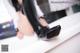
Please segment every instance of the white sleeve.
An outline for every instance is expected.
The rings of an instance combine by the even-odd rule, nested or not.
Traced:
[[[34,4],[36,8],[37,13],[37,17],[40,17],[44,15],[44,14],[38,5],[36,0],[34,0]]]

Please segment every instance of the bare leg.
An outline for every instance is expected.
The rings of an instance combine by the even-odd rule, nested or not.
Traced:
[[[55,29],[53,28],[52,29],[49,29],[47,28],[48,24],[44,18],[44,16],[42,17],[40,16],[40,19],[38,21],[35,21],[35,19],[34,19],[34,21],[33,20],[30,20],[28,21],[29,18],[33,19],[32,18],[35,18],[35,16],[33,16],[35,14],[33,9],[33,13],[32,13],[33,14],[32,17],[29,17],[29,16],[32,16],[30,15],[31,13],[30,13],[32,9],[31,10],[29,9],[30,8],[30,6],[34,9],[33,6],[31,6],[32,3],[29,6],[27,6],[28,8],[26,12],[28,13],[28,16],[29,18],[28,19],[26,19],[27,17],[23,15],[21,12],[18,13],[21,18],[22,18],[21,21],[19,22],[20,24],[19,24],[19,27],[18,27],[20,31],[19,35],[20,34],[19,37],[21,37],[22,38],[23,37],[23,34],[25,34],[27,32],[29,34],[30,33],[30,34],[34,32],[33,28],[35,28],[36,27],[37,28],[36,26],[32,28],[32,26],[34,26],[34,25],[31,26],[29,22],[30,21],[32,25],[32,23],[37,24],[38,21],[41,23],[37,25],[37,26],[41,26],[41,29],[40,30],[38,29],[40,33],[37,32],[36,30],[35,32],[37,32],[37,33],[39,37],[45,37],[48,38],[48,39],[55,36],[59,34],[58,32],[60,31],[60,26],[56,26]],[[26,0],[30,2],[29,0]],[[33,22],[35,21],[36,23]],[[27,28],[25,29],[26,26]],[[38,19],[36,18],[36,20]],[[24,21],[22,22],[22,20]],[[25,20],[27,20],[27,22]],[[48,34],[47,32],[49,32]],[[54,34],[53,32],[55,32]],[[26,25],[26,24],[28,24]],[[42,26],[44,26],[42,27]],[[25,32],[25,31],[27,31]],[[22,34],[22,33],[24,33]],[[33,0],[32,0],[33,1]],[[28,4],[29,4],[29,3]],[[21,22],[21,23],[20,23]],[[22,24],[21,24],[22,23]],[[42,25],[42,26],[41,26]],[[57,33],[57,34],[56,34]]]
[[[20,39],[21,38],[25,35],[32,35],[34,31],[32,27],[27,18],[27,17],[20,12],[17,12],[17,13],[19,16],[18,27],[19,31],[17,35]]]
[[[32,27],[27,18],[28,17],[23,14],[21,13],[23,12],[18,12],[19,18],[20,16],[19,23],[19,27],[18,27],[20,31],[20,33],[18,33],[20,38],[21,37],[23,36],[21,35],[28,34],[32,34],[34,31]],[[39,21],[40,23],[43,27],[47,27],[48,25],[48,24],[44,18],[45,17],[40,17]],[[19,4],[22,4],[22,0],[18,0]],[[38,5],[37,8],[39,9]]]
[[[40,17],[39,21],[40,23],[43,27],[47,27],[48,25],[47,21],[43,18],[45,17]]]
[[[20,6],[22,4],[23,0],[13,0],[12,3],[13,1],[13,5],[17,11],[17,15],[19,16],[18,25],[18,30],[17,35],[19,38],[23,38],[24,35],[33,35],[34,31],[31,24],[29,22],[27,18],[27,16],[26,16],[21,12],[22,11],[17,8],[19,7],[16,7],[19,3]],[[15,4],[17,5],[15,7]],[[16,4],[17,3],[18,1],[18,4]],[[14,1],[15,1],[15,2],[14,3]]]

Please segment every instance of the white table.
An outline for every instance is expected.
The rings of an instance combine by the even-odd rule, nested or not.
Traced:
[[[54,48],[53,48],[46,52],[47,53],[80,53],[80,40],[79,42],[80,38],[80,33],[75,34],[73,37],[72,37],[66,41],[65,41],[61,44],[57,46]]]
[[[29,37],[25,36],[27,37],[25,37],[21,40],[16,37],[11,38],[2,40],[0,40],[0,45],[3,44],[8,44],[9,46],[9,52],[7,53],[28,53],[26,52],[31,53],[43,53],[51,49],[52,48],[53,48],[62,43],[68,39],[73,36],[77,33],[80,32],[80,23],[79,22],[80,18],[78,17],[80,17],[80,13],[77,13],[77,14],[67,17],[61,19],[56,21],[57,22],[55,22],[51,24],[50,25],[50,26],[60,24],[62,28],[60,34],[57,38],[50,41],[45,41],[37,39],[36,35]]]

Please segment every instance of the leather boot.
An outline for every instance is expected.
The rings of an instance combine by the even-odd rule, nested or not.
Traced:
[[[46,40],[46,39],[50,39],[56,36],[58,36],[59,32],[60,34],[61,26],[59,25],[56,26],[50,29],[47,27],[42,27],[41,31],[40,29],[40,34],[37,36],[40,38],[42,38]]]

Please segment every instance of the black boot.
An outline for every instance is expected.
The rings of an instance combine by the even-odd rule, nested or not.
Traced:
[[[37,20],[37,15],[36,8],[33,2],[35,0],[24,0],[24,2],[23,2],[25,14],[27,15],[27,17],[31,24],[34,30],[37,34],[39,38],[43,38],[50,39],[53,37],[58,35],[60,31],[61,27],[60,25],[54,27],[50,29],[47,27],[45,27],[41,26],[41,25],[38,19]]]
[[[60,34],[61,26],[59,25],[56,26],[50,29],[47,27],[42,27],[41,31],[40,29],[40,34],[37,36],[40,38],[44,38],[42,39],[46,38],[44,39],[50,39],[56,36],[58,36],[59,32]]]

